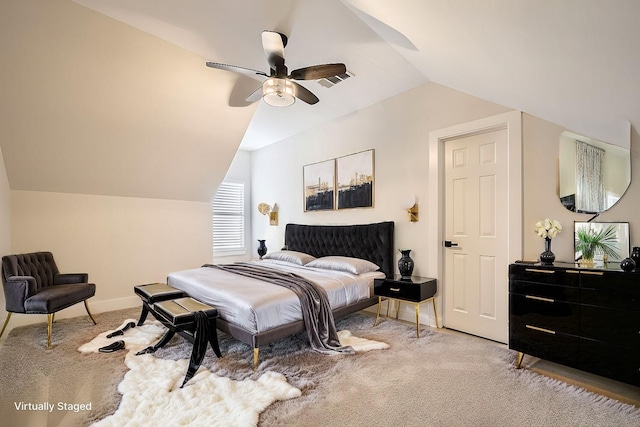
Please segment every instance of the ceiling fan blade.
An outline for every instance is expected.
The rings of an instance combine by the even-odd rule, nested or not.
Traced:
[[[246,99],[246,102],[252,103],[257,101],[261,99],[263,95],[263,88],[264,87],[260,86],[254,90]]]
[[[289,81],[294,85],[295,89],[295,97],[310,105],[316,104],[319,100],[313,93],[301,85],[293,81]]]
[[[206,62],[206,65],[209,67],[238,73],[255,79],[262,82],[269,76],[267,74],[261,71],[230,65],[212,62]]]
[[[264,30],[262,33],[262,42],[265,55],[272,71],[272,75],[274,76],[287,77],[287,70],[285,66],[284,51],[287,41],[287,37],[283,34],[277,32]]]
[[[289,77],[296,80],[316,80],[331,77],[338,75],[345,74],[346,72],[346,66],[340,62],[335,64],[328,64],[318,65],[297,69],[292,71]]]

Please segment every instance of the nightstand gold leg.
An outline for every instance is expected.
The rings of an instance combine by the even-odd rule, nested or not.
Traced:
[[[389,315],[390,304],[390,300],[388,297],[387,299],[387,307],[386,316],[388,319]]]
[[[378,297],[378,304],[376,318],[374,325],[375,326],[379,325],[378,324],[380,313],[381,305],[382,301],[382,297]]]
[[[432,297],[432,301],[434,312],[435,321],[436,325],[436,328],[439,328],[438,318],[436,306],[435,300],[435,296],[433,299]]]
[[[395,319],[398,319],[399,313],[400,304],[400,300],[395,300],[397,305],[396,306],[396,312]]]
[[[415,306],[416,325],[416,335],[418,339],[420,337],[419,318],[419,303],[416,303]]]

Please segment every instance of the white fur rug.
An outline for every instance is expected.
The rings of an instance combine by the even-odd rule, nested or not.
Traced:
[[[191,425],[228,426],[256,426],[261,412],[275,401],[291,399],[301,396],[301,391],[288,383],[285,376],[276,372],[266,372],[257,380],[248,379],[237,381],[221,377],[202,366],[184,388],[180,388],[189,363],[188,359],[174,360],[158,359],[152,353],[136,356],[136,352],[157,341],[166,329],[157,321],[147,321],[144,325],[127,330],[123,335],[110,338],[105,338],[112,330],[100,334],[90,342],[77,349],[82,352],[98,352],[99,348],[118,340],[125,340],[125,347],[128,351],[124,362],[130,370],[119,385],[118,390],[123,396],[120,405],[115,413],[92,425],[98,427],[108,426]],[[338,333],[341,344],[350,345],[357,351],[366,351],[389,348],[388,344],[356,337],[346,330]],[[128,318],[119,328],[134,320]]]

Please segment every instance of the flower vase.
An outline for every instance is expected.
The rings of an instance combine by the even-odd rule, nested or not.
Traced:
[[[265,240],[258,240],[259,244],[259,246],[257,250],[257,252],[260,258],[258,259],[262,260],[264,255],[267,253],[267,248],[265,244]]]
[[[540,262],[543,264],[548,264],[546,265],[552,264],[555,260],[555,255],[551,250],[551,239],[547,237],[546,239],[545,237],[545,251],[540,254]]]
[[[414,267],[414,262],[409,255],[412,250],[400,250],[402,257],[399,259],[398,264],[399,271],[403,279],[404,278],[410,278],[412,274]]]

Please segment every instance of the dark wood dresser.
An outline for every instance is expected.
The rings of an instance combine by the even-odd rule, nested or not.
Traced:
[[[640,387],[640,271],[623,272],[617,263],[608,263],[607,268],[597,269],[580,268],[572,264],[556,263],[552,265],[516,264],[509,265],[509,347],[519,352],[518,366],[526,354],[572,367]]]

